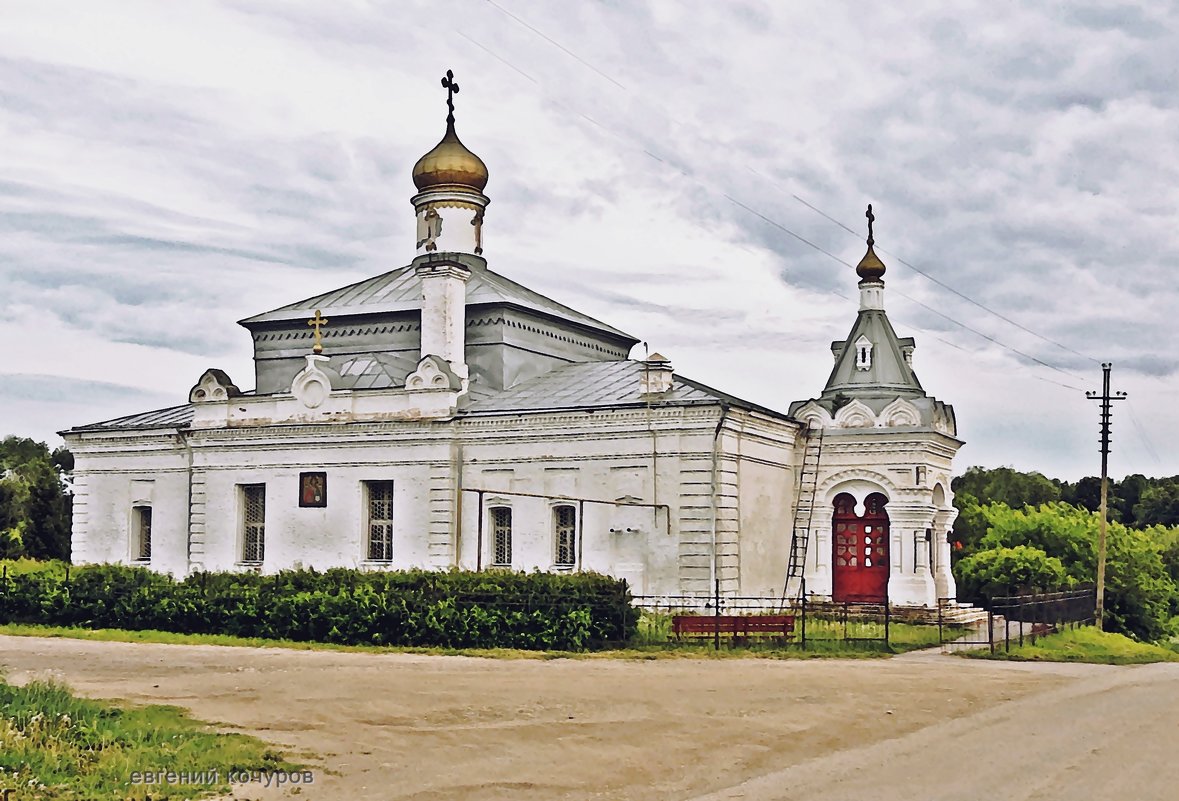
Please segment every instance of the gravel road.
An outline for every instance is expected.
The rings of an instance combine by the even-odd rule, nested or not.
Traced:
[[[262,737],[294,754],[315,771],[315,783],[295,795],[247,786],[236,798],[273,798],[442,801],[534,801],[600,799],[639,801],[822,799],[826,801],[975,801],[979,799],[1173,799],[1179,790],[1179,762],[1169,754],[1179,742],[1179,665],[1116,668],[1096,666],[1003,664],[924,654],[881,660],[658,659],[517,660],[120,643],[0,636],[0,663],[12,682],[53,675],[86,696],[180,705],[205,720]]]

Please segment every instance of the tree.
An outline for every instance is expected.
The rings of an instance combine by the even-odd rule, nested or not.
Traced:
[[[1135,527],[1140,525],[1136,515],[1135,510],[1140,502],[1143,491],[1151,485],[1151,480],[1140,474],[1133,474],[1125,477],[1121,482],[1117,482],[1111,489],[1111,493],[1114,499],[1113,504],[1116,508],[1118,514],[1117,519],[1127,526]]]
[[[1060,559],[1049,556],[1041,549],[1025,545],[1012,547],[991,548],[960,560],[956,567],[960,595],[969,600],[985,602],[996,596],[1016,594],[1023,592],[1058,590],[1074,583],[1067,573]]]
[[[1158,525],[1169,526],[1179,525],[1179,481],[1169,478],[1166,483],[1157,483],[1142,489],[1139,502],[1134,509],[1134,515],[1139,525],[1146,526]]]
[[[965,474],[954,479],[952,485],[953,493],[966,492],[973,496],[982,505],[999,502],[1014,508],[1039,505],[1061,500],[1061,489],[1056,483],[1037,472],[1025,473],[1006,467],[990,469],[975,466],[968,469]]]
[[[73,463],[73,456],[64,448],[59,448],[51,454],[47,446],[31,439],[9,436],[0,441],[0,556],[9,557],[22,555],[42,559],[68,559],[70,554],[71,497],[66,490],[65,482]]]
[[[1161,532],[1130,529],[1116,521],[1109,524],[1106,587],[1106,606],[1109,630],[1120,631],[1142,639],[1155,640],[1168,633],[1170,615],[1177,598],[1176,584],[1163,561],[1165,543]],[[1060,561],[1070,582],[1093,582],[1096,570],[1096,544],[1099,521],[1095,513],[1059,502],[1034,508],[1012,509],[1002,504],[979,507],[987,522],[987,532],[979,543],[979,556],[988,551],[1028,546]],[[963,575],[964,558],[955,567],[955,576],[973,581],[974,575]],[[978,571],[974,563],[967,563],[965,569]]]

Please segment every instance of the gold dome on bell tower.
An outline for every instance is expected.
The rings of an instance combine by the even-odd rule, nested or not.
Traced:
[[[866,216],[868,220],[868,226],[867,251],[856,267],[856,271],[862,282],[882,282],[882,278],[887,268],[874,252],[873,223],[875,219],[870,203],[867,208]]]
[[[481,193],[488,181],[488,170],[483,161],[462,143],[455,132],[453,95],[459,91],[459,86],[453,79],[453,72],[449,69],[441,84],[448,92],[447,103],[448,107],[447,126],[444,137],[437,145],[417,161],[412,171],[413,182],[419,191],[446,187],[459,191],[467,190]]]

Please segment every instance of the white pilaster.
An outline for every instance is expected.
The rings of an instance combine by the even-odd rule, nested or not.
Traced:
[[[472,272],[458,260],[442,253],[415,260],[417,273],[422,285],[421,342],[421,357],[438,356],[445,360],[454,372],[466,383],[469,373],[465,360],[465,315],[466,283]]]

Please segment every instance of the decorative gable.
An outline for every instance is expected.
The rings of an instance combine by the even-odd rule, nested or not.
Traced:
[[[853,400],[839,409],[835,417],[835,422],[837,426],[845,428],[868,428],[876,426],[876,416],[870,407],[858,400]]]
[[[446,361],[439,356],[427,355],[420,361],[416,370],[408,375],[406,381],[406,388],[412,390],[428,389],[461,390],[463,383],[461,378],[454,372]]]
[[[833,424],[833,418],[824,407],[812,400],[793,412],[792,416],[806,423],[809,428],[814,429],[831,427]]]
[[[194,403],[221,402],[241,395],[241,391],[224,371],[217,369],[207,369],[195,386],[190,389],[189,402]]]
[[[897,398],[882,410],[879,416],[881,423],[886,426],[916,426],[921,424],[921,414],[913,404],[901,398]]]

